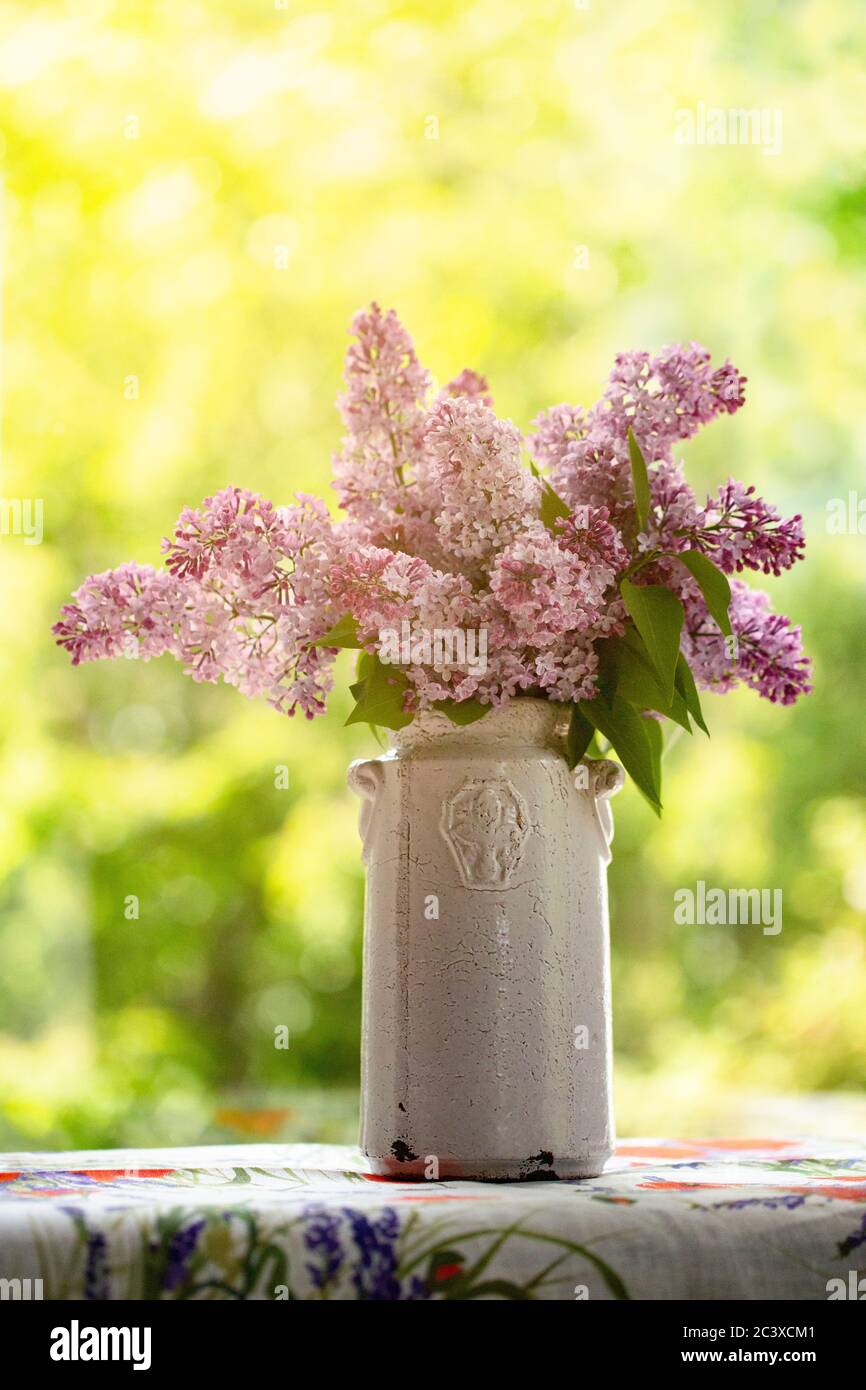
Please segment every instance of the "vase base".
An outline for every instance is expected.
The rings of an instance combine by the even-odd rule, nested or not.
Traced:
[[[405,1181],[466,1180],[492,1182],[529,1182],[583,1179],[599,1176],[611,1154],[607,1151],[581,1158],[557,1157],[546,1150],[527,1158],[518,1160],[441,1158],[429,1155],[400,1159],[395,1156],[365,1153],[370,1172],[376,1176]]]

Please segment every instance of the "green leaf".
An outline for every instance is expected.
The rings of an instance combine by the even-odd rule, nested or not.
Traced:
[[[356,671],[357,681],[348,688],[356,701],[360,700],[368,677],[376,659],[375,655],[362,649],[359,653],[356,662]]]
[[[650,503],[650,492],[647,468],[644,456],[631,427],[628,431],[628,442],[635,504],[639,531],[645,531],[648,520]]]
[[[467,699],[462,701],[444,700],[433,702],[433,708],[445,714],[455,725],[466,726],[478,721],[490,712],[491,707],[473,699]]]
[[[691,550],[680,553],[677,557],[686,567],[699,585],[708,610],[725,636],[730,636],[732,632],[728,611],[731,598],[730,584],[724,573],[709,559],[699,551]]]
[[[622,666],[622,647],[620,641],[615,636],[598,643],[596,648],[598,659],[597,685],[603,697],[610,703],[613,699],[617,692]]]
[[[625,768],[658,815],[661,811],[660,789],[660,731],[649,732],[647,725],[655,722],[646,719],[624,700],[616,696],[610,704],[599,696],[591,701],[580,701],[579,708],[582,715],[609,740]]]
[[[643,722],[650,746],[656,786],[658,787],[660,796],[661,780],[661,763],[664,743],[661,722],[651,717],[642,716]]]
[[[336,624],[323,636],[313,641],[310,645],[319,645],[343,649],[359,649],[363,646],[359,637],[357,620],[348,614],[340,618]]]
[[[568,519],[571,515],[569,507],[546,481],[542,481],[542,493],[540,511],[540,518],[545,527],[555,535],[559,530],[557,522],[562,519]]]
[[[543,476],[533,460],[529,460],[529,466],[532,476],[541,482],[542,494],[539,516],[546,528],[553,533],[559,531],[556,522],[560,519],[568,519],[572,513],[567,505],[558,495],[547,480]]]
[[[403,711],[403,700],[409,684],[407,677],[395,668],[382,663],[379,657],[368,655],[369,660],[363,664],[367,673],[359,683],[360,687],[355,707],[347,719],[345,724],[366,723],[392,729],[400,729],[412,722],[413,714]]]
[[[610,650],[603,661],[599,655],[600,683],[603,694],[607,694],[606,684],[610,681],[609,672],[615,668],[614,691],[641,711],[650,709],[671,719],[691,734],[692,730],[687,706],[683,695],[677,688],[672,692],[671,699],[667,699],[644,643],[636,629],[629,624],[623,637],[614,636],[604,642],[603,651]]]
[[[676,687],[682,696],[690,713],[698,725],[709,738],[709,732],[703,717],[700,699],[693,674],[684,656],[680,654],[677,665],[675,676]]]
[[[586,753],[594,736],[594,725],[582,715],[576,703],[572,708],[566,740],[566,758],[569,768],[573,769]]]
[[[532,1301],[533,1295],[511,1281],[500,1278],[485,1281],[474,1286],[468,1286],[458,1294],[461,1299],[470,1299],[480,1297],[486,1298],[492,1295],[508,1301]],[[448,1297],[456,1296],[449,1293]]]
[[[679,650],[679,644],[684,615],[683,607],[679,599],[663,585],[637,586],[625,578],[621,581],[620,590],[627,609],[644,641],[651,660],[660,680],[665,698],[670,702],[674,689],[674,678]]]

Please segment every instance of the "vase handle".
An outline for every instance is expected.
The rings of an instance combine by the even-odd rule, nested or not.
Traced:
[[[584,758],[574,770],[575,787],[579,790],[587,792],[592,800],[594,815],[602,846],[603,863],[609,863],[612,857],[610,848],[614,834],[613,814],[608,800],[622,788],[624,781],[624,771],[621,765],[614,760]]]
[[[384,772],[380,758],[370,760],[357,760],[351,763],[348,770],[348,785],[361,799],[359,814],[359,833],[362,840],[362,859],[365,865],[368,861],[370,846],[370,828],[377,797],[384,780]]]

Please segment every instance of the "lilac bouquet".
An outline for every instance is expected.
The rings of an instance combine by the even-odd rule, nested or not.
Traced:
[[[355,318],[340,409],[347,433],[333,463],[342,519],[334,520],[323,502],[303,494],[283,508],[245,489],[229,487],[181,514],[172,538],[164,541],[165,568],[128,564],[85,580],[53,629],[75,662],[110,657],[176,656],[196,681],[225,681],[291,715],[299,706],[309,718],[323,712],[339,648],[359,650],[352,721],[397,729],[432,707],[461,725],[520,695],[542,696],[570,707],[568,755],[575,763],[599,736],[611,745],[650,803],[660,808],[660,758],[663,720],[705,729],[698,690],[725,692],[741,681],[772,701],[788,705],[811,687],[799,629],[771,611],[766,594],[728,576],[747,568],[777,575],[804,554],[801,517],[783,519],[749,487],[731,479],[701,505],[674,457],[674,447],[716,416],[744,405],[744,379],[730,363],[714,369],[699,345],[619,354],[602,397],[590,410],[562,404],[540,414],[525,442],[532,460],[526,467],[519,429],[494,413],[486,379],[467,369],[436,394],[401,322],[375,305]]]

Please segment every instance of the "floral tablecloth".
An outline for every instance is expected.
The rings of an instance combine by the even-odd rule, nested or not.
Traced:
[[[823,1299],[866,1274],[866,1145],[848,1141],[741,1140],[681,1141],[665,1139],[624,1141],[602,1176],[594,1180],[491,1185],[456,1181],[403,1183],[372,1177],[357,1150],[319,1145],[267,1145],[5,1156],[0,1163],[0,1294],[51,1299],[583,1299]]]

